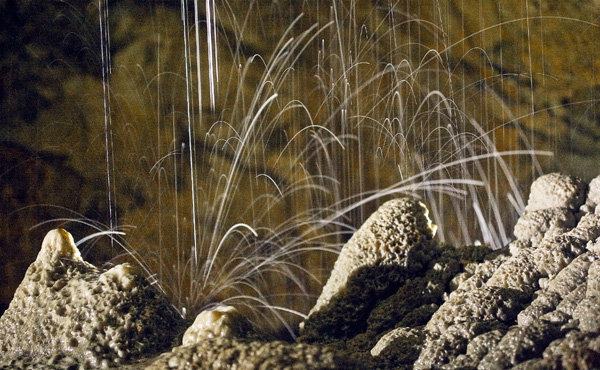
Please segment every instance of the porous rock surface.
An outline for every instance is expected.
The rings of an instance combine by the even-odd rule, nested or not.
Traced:
[[[151,365],[145,369],[151,370],[174,369],[186,370],[199,369],[248,369],[293,370],[349,369],[362,369],[357,364],[345,358],[331,347],[301,343],[289,343],[281,341],[246,341],[223,337],[208,338],[193,345],[176,347],[171,352],[163,354]]]
[[[514,229],[516,240],[498,251],[476,246],[455,247],[427,242],[429,260],[421,261],[422,269],[403,275],[387,298],[379,299],[366,314],[366,324],[343,339],[334,342],[326,331],[318,340],[316,333],[299,338],[310,342],[326,342],[370,368],[421,369],[596,368],[600,367],[600,299],[598,278],[600,274],[600,215],[595,212],[600,200],[599,177],[588,184],[574,177],[553,173],[539,178],[532,185],[527,208]],[[314,318],[311,314],[304,323],[305,329]],[[368,286],[371,282],[355,282],[356,286]]]
[[[257,335],[251,323],[243,316],[239,312],[235,307],[222,305],[214,308],[205,310],[198,314],[192,325],[185,331],[181,342],[185,346],[196,344],[208,339],[223,337],[224,338],[251,338]]]
[[[119,366],[126,363],[133,369],[450,369],[551,369],[600,368],[600,214],[600,176],[588,184],[569,176],[550,174],[541,177],[533,183],[527,208],[515,227],[515,240],[496,252],[484,246],[453,246],[433,241],[435,228],[427,216],[427,209],[420,202],[406,198],[387,202],[373,215],[344,247],[319,300],[303,323],[298,340],[294,343],[266,340],[232,308],[222,306],[200,314],[184,336],[182,346],[176,338],[163,353],[150,359],[147,354],[158,349],[150,340],[154,331],[163,333],[167,329],[146,321],[140,313],[150,310],[164,321],[168,305],[150,303],[150,308],[140,309],[145,303],[127,296],[130,291],[149,291],[128,264],[103,272],[82,261],[68,234],[61,230],[49,232],[37,261],[31,266],[8,311],[0,320],[0,369],[19,368],[43,368],[54,369]],[[102,297],[108,308],[95,310],[94,296]],[[99,296],[114,286],[121,295]],[[59,305],[49,305],[47,297],[57,297]],[[110,319],[101,319],[100,312],[110,312]],[[107,322],[99,328],[97,322]]]
[[[541,368],[599,367],[600,353],[583,351],[587,354],[581,357],[573,346],[561,345],[571,333],[591,333],[596,328],[598,301],[586,299],[588,295],[595,298],[596,294],[589,286],[594,280],[590,278],[598,256],[593,250],[600,235],[600,216],[593,213],[597,200],[586,198],[588,185],[575,178],[558,174],[550,174],[541,177],[533,183],[526,211],[515,226],[516,240],[504,248],[505,258],[488,277],[481,279],[477,285],[460,284],[425,326],[425,340],[418,359],[413,366],[418,369],[482,369],[533,368],[534,363]],[[597,336],[580,339],[584,347],[592,346]],[[466,325],[478,330],[459,330]],[[589,192],[599,191],[593,185]],[[443,340],[450,335],[451,340]]]
[[[47,361],[65,363],[74,362],[89,367],[103,367],[116,366],[135,358],[159,353],[170,347],[181,330],[183,321],[167,300],[153,289],[131,264],[118,265],[104,272],[83,260],[70,234],[64,230],[58,229],[49,232],[45,238],[36,260],[31,264],[8,309],[0,319],[0,363],[18,359],[23,363],[33,363],[47,356]]]
[[[335,338],[347,338],[363,328],[368,314],[378,302],[387,297],[397,289],[398,284],[411,278],[428,264],[433,255],[432,240],[435,233],[435,226],[428,217],[428,210],[421,202],[408,198],[390,200],[384,204],[367,220],[342,249],[331,274],[315,306],[311,310],[308,318],[300,325],[304,339],[321,338],[325,335]]]

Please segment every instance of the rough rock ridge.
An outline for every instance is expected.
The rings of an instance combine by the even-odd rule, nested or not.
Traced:
[[[525,212],[514,227],[515,240],[500,250],[494,251],[478,246],[455,247],[431,242],[427,244],[426,259],[420,259],[421,268],[402,275],[386,298],[369,295],[371,310],[363,315],[367,318],[356,331],[333,341],[329,332],[303,334],[299,339],[315,343],[328,343],[370,368],[421,369],[596,368],[600,366],[600,299],[598,279],[600,275],[600,206],[600,176],[588,184],[574,177],[553,173],[541,177],[533,183]],[[338,288],[338,296],[346,296],[371,282],[357,281]],[[310,322],[318,318],[312,311],[304,324],[305,329],[316,325]],[[352,275],[359,263],[344,269]],[[376,248],[364,248],[372,253],[378,253]],[[344,248],[354,248],[351,240]],[[400,223],[389,221],[392,228]],[[342,250],[340,260],[347,254]],[[313,311],[322,309],[318,304]]]
[[[45,238],[37,258],[30,266],[8,309],[0,319],[0,363],[18,358],[24,363],[35,363],[37,359],[47,357],[49,362],[56,361],[64,363],[75,362],[87,367],[102,367],[115,366],[139,357],[158,354],[170,347],[183,327],[183,320],[164,297],[156,292],[131,264],[118,265],[104,272],[82,260],[70,234],[64,230],[58,229],[49,232]]]
[[[435,228],[423,203],[408,198],[392,200],[381,206],[343,248],[320,298],[301,326],[300,338],[294,343],[267,340],[232,307],[220,307],[201,313],[183,337],[183,321],[168,304],[130,265],[124,264],[103,272],[82,260],[69,234],[63,230],[50,231],[35,262],[31,265],[10,306],[0,321],[0,369],[48,368],[57,369],[128,367],[132,369],[353,369],[600,369],[600,195],[600,176],[588,184],[571,176],[548,174],[533,182],[526,210],[514,227],[515,240],[496,252],[484,246],[455,246],[434,242]]]
[[[399,284],[417,275],[429,262],[433,256],[432,240],[436,228],[428,217],[428,209],[421,203],[407,197],[386,202],[367,220],[342,249],[333,269],[332,273],[315,305],[309,314],[309,318],[301,324],[303,339],[322,341],[326,336],[333,341],[340,338],[346,338],[363,330],[369,313],[376,304],[396,291]]]

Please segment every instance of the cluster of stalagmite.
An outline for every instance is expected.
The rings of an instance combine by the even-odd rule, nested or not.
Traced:
[[[31,265],[10,306],[0,320],[0,368],[96,368],[201,369],[205,368],[318,369],[385,368],[404,369],[545,369],[600,368],[600,176],[588,184],[572,177],[550,173],[533,182],[526,210],[514,227],[515,241],[495,252],[484,246],[455,247],[434,241],[435,229],[422,202],[407,198],[392,200],[382,205],[344,246],[319,299],[303,323],[297,342],[270,341],[232,307],[220,306],[200,314],[186,331],[182,320],[163,297],[131,266],[124,263],[104,272],[83,261],[69,234],[62,229],[49,232],[36,261]]]
[[[362,364],[375,368],[412,368],[421,369],[600,368],[600,267],[600,176],[588,184],[573,177],[549,173],[533,182],[526,210],[513,229],[516,240],[500,250],[494,251],[478,246],[456,247],[426,242],[431,232],[421,229],[422,238],[411,238],[403,222],[386,216],[386,206],[400,209],[399,205],[410,200],[394,201],[386,204],[376,213],[344,248],[332,274],[335,284],[328,283],[319,301],[330,303],[317,305],[303,324],[304,330],[300,340],[330,344]],[[380,234],[379,224],[392,233],[405,233],[412,242],[408,248],[417,248],[419,269],[410,270],[391,251],[388,258],[380,256],[380,242],[389,243],[388,239],[376,237],[376,242],[358,235],[367,233]],[[355,301],[372,309],[361,312],[360,324],[342,333],[330,330],[331,326],[341,326],[339,321],[356,316]],[[377,285],[377,278],[364,281],[365,276],[381,276],[401,276],[392,287],[373,295],[371,285]],[[395,260],[395,268],[383,269],[371,260]],[[429,224],[425,213],[412,211],[411,215],[422,224]],[[364,257],[354,258],[356,248],[367,253]],[[341,307],[352,307],[346,312],[335,312]],[[337,275],[345,273],[343,285]],[[365,287],[368,294],[364,294],[360,287]],[[335,285],[335,291],[326,289]]]

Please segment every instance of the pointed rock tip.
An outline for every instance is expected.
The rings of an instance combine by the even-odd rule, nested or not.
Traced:
[[[81,253],[75,245],[72,235],[62,228],[59,228],[49,231],[46,235],[42,243],[42,247],[36,259],[36,262],[54,264],[60,259],[64,258],[74,260],[81,260]]]

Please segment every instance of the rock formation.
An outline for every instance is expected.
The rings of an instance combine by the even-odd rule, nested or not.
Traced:
[[[10,306],[0,320],[0,369],[50,368],[213,369],[245,368],[278,369],[551,369],[600,367],[600,215],[600,176],[588,184],[573,177],[549,173],[534,182],[525,212],[515,226],[516,240],[496,252],[484,246],[452,246],[434,241],[435,228],[423,203],[407,198],[386,202],[344,246],[321,296],[301,326],[301,335],[295,343],[268,340],[232,307],[220,306],[200,314],[193,325],[183,335],[185,322],[133,267],[124,263],[104,272],[82,260],[69,234],[62,229],[48,232],[36,261],[31,265]]]
[[[139,358],[157,354],[171,347],[184,327],[182,319],[165,298],[154,290],[132,265],[126,264],[118,265],[104,272],[82,260],[70,234],[64,230],[58,229],[49,232],[44,240],[36,261],[31,264],[8,309],[0,319],[0,362],[17,360],[23,363],[40,363],[40,359],[49,360],[74,361],[86,367],[101,367],[116,366]]]

